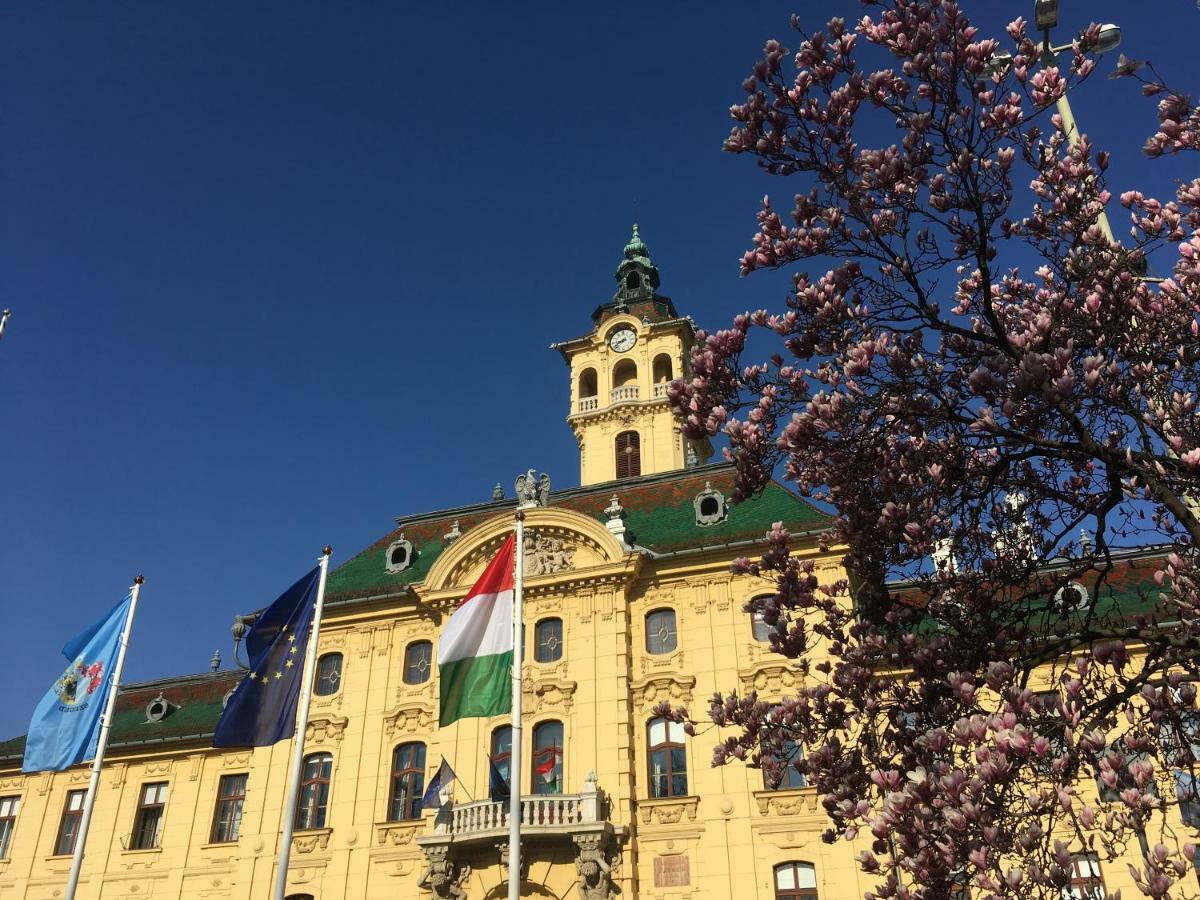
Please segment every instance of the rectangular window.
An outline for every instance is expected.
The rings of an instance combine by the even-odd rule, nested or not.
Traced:
[[[674,722],[661,718],[654,718],[649,724],[648,733],[649,755],[650,797],[655,798],[687,795],[687,769],[684,727],[682,723]]]
[[[211,838],[212,843],[236,842],[240,834],[240,828],[248,778],[248,774],[221,775],[219,785]]]
[[[143,784],[135,818],[132,836],[129,849],[141,850],[158,848],[161,835],[163,816],[167,796],[168,786],[166,782]]]
[[[332,756],[328,753],[315,753],[305,758],[302,770],[302,777],[296,811],[295,828],[300,830],[324,828],[328,804],[331,773],[332,769]]]
[[[20,803],[20,797],[15,796],[0,797],[0,860],[8,859],[12,835],[15,828],[15,822]]]
[[[1106,893],[1097,856],[1090,854],[1073,854],[1071,880],[1069,887],[1063,888],[1062,893],[1064,900],[1104,900]]]
[[[75,842],[77,837],[86,791],[82,790],[73,790],[68,792],[57,838],[54,851],[56,855],[71,855],[74,851]]]

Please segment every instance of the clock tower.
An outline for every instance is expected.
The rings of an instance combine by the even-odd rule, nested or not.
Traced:
[[[706,463],[712,454],[709,441],[689,441],[682,436],[667,402],[667,386],[672,380],[689,375],[688,357],[696,335],[691,319],[678,316],[671,299],[658,294],[659,274],[635,225],[615,274],[618,288],[611,301],[598,306],[592,314],[593,328],[581,337],[554,344],[570,368],[570,411],[567,418],[580,447],[580,484],[585,485],[677,470]]]

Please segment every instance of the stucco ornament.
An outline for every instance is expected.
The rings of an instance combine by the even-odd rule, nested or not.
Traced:
[[[525,563],[525,575],[530,576],[548,575],[572,569],[576,547],[564,539],[543,534],[527,532],[524,539]]]

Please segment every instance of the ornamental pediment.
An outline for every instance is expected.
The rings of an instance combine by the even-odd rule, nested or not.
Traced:
[[[627,581],[639,565],[640,557],[630,553],[599,521],[572,511],[555,507],[537,507],[524,510],[526,588],[535,591],[554,585],[584,581],[614,580]],[[465,532],[435,561],[420,593],[430,600],[460,597],[477,579],[515,527],[514,515],[506,513]]]

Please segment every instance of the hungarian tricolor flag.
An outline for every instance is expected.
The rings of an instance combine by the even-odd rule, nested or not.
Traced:
[[[440,705],[439,726],[444,727],[461,718],[494,716],[511,711],[511,670],[513,659],[513,617],[515,536],[511,534],[448,621],[439,645],[438,658],[440,685]]]
[[[561,756],[561,749],[556,745],[534,751],[534,771],[547,785],[556,791],[558,775],[557,769]]]

